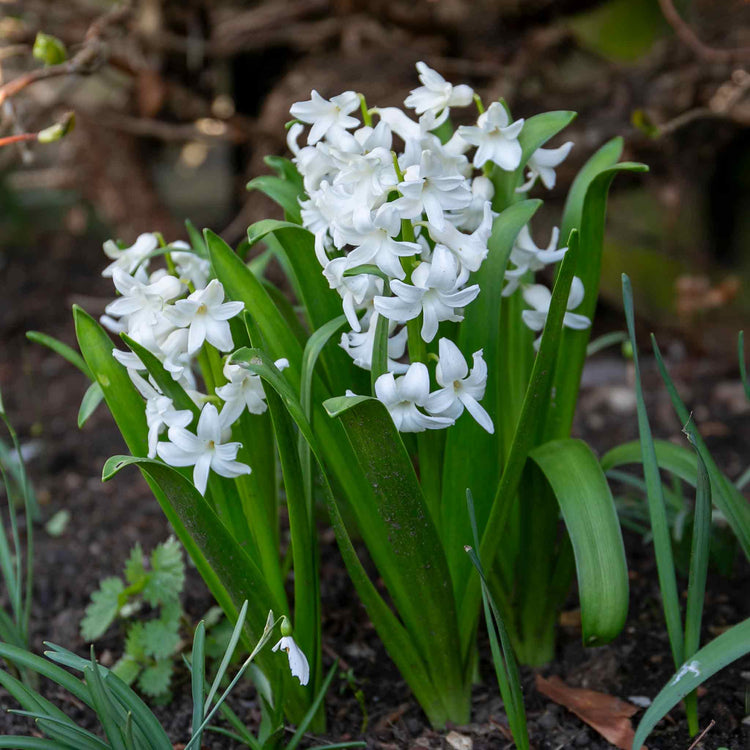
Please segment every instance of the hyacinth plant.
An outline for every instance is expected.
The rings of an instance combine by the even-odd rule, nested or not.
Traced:
[[[292,105],[287,138],[293,159],[267,158],[278,175],[255,178],[249,186],[274,198],[284,209],[285,221],[264,220],[249,227],[248,241],[235,251],[214,233],[190,231],[190,244],[142,234],[133,246],[104,245],[111,262],[104,271],[120,293],[101,320],[125,345],[114,350],[106,329],[82,310],[75,309],[76,332],[85,363],[77,363],[94,380],[82,403],[81,422],[104,397],[133,455],[113,457],[104,468],[105,479],[131,463],[139,466],[189,554],[230,618],[245,598],[253,602],[246,624],[249,642],[262,631],[268,608],[289,616],[309,664],[311,685],[321,685],[319,590],[314,514],[317,501],[325,503],[349,574],[385,645],[434,726],[468,721],[482,589],[464,547],[473,537],[464,497],[473,492],[481,565],[519,659],[536,665],[552,658],[556,615],[577,573],[585,644],[603,644],[620,632],[627,610],[627,574],[619,525],[604,474],[589,447],[569,436],[597,296],[607,190],[618,171],[643,171],[643,166],[618,162],[623,144],[616,138],[591,157],[572,184],[560,224],[545,247],[537,246],[534,216],[543,202],[534,196],[555,185],[555,171],[573,145],[544,146],[571,122],[575,113],[557,111],[515,120],[504,100],[485,105],[467,85],[454,86],[419,62],[420,84],[405,100],[406,109],[369,107],[363,95],[349,91],[327,100],[313,90],[310,100]],[[291,720],[302,716],[312,700],[270,654],[258,661]],[[284,268],[296,304],[263,276],[270,257]],[[371,581],[351,542],[361,537],[388,595]],[[476,106],[476,123],[453,128],[451,110]],[[288,512],[290,536],[285,558],[278,515],[282,496]],[[547,265],[556,268],[553,291],[534,278]],[[293,607],[286,595],[287,560],[295,570]],[[248,251],[260,242],[267,248],[250,262]],[[72,352],[44,339],[75,362]]]

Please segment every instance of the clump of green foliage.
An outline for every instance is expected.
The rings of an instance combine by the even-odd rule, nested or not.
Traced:
[[[156,546],[149,559],[138,542],[133,548],[124,568],[124,580],[119,577],[109,577],[101,581],[99,589],[93,593],[81,625],[81,636],[88,642],[97,640],[117,621],[123,622],[125,629],[125,651],[111,670],[129,686],[135,682],[142,692],[159,700],[167,700],[174,666],[174,657],[179,647],[182,612],[180,597],[185,582],[185,569],[181,545],[175,538],[170,539]],[[155,615],[149,619],[135,618],[147,608]]]

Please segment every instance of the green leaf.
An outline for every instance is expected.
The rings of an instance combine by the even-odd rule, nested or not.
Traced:
[[[143,641],[146,654],[156,659],[167,659],[172,656],[180,641],[178,627],[178,623],[158,619],[145,622],[143,630]]]
[[[629,278],[623,273],[622,279],[624,308],[633,355],[638,421],[642,462],[644,467],[650,523],[653,536],[659,583],[668,635],[675,665],[679,665],[684,659],[684,648],[680,606],[672,549],[672,545],[656,451],[654,445],[643,393],[635,329],[632,291]]]
[[[48,335],[37,331],[27,331],[26,336],[30,341],[40,344],[49,348],[78,369],[91,380],[93,380],[92,373],[81,355],[77,352],[67,345]]]
[[[132,658],[126,654],[114,664],[111,671],[127,685],[132,685],[142,669],[142,664],[134,658]]]
[[[750,559],[750,505],[729,480],[721,473],[697,430],[691,430],[695,448],[706,467],[711,481],[711,490],[714,502],[730,524],[746,555]],[[674,411],[685,426],[689,425],[691,416],[681,399],[667,370],[653,334],[651,340],[660,374],[667,388]]]
[[[131,551],[124,567],[124,573],[126,580],[129,584],[136,584],[141,582],[147,575],[145,567],[145,557],[140,543],[136,542]]]
[[[613,498],[598,461],[591,450],[583,441],[569,438],[549,442],[532,450],[530,456],[543,471],[557,498],[574,550],[581,608],[583,641],[586,646],[602,645],[612,640],[623,628],[627,614],[629,585],[627,566],[621,533]]]
[[[94,641],[101,637],[114,621],[119,611],[119,595],[123,592],[124,588],[122,580],[116,577],[110,577],[101,581],[99,589],[92,594],[91,602],[86,608],[84,617],[81,623],[81,637],[87,642]]]
[[[191,734],[195,735],[203,721],[204,717],[203,705],[205,677],[205,648],[206,638],[205,623],[202,619],[196,628],[194,636],[190,667],[191,667],[191,689],[193,704],[193,708],[191,728]],[[196,742],[200,748],[201,737],[199,736]]]
[[[455,645],[458,641],[457,617],[449,571],[441,543],[422,494],[420,486],[400,436],[385,406],[376,399],[344,398],[326,400],[324,406],[331,415],[341,419],[363,473],[373,491],[384,537],[388,542],[386,564],[387,582],[399,613],[422,655],[435,682],[441,681],[445,686],[445,695],[459,703],[464,690],[463,665]],[[413,595],[414,590],[421,592],[418,601]]]
[[[39,31],[36,36],[33,47],[32,52],[33,57],[43,62],[45,66],[56,65],[64,62],[67,58],[67,52],[64,43],[56,37]]]
[[[264,158],[264,163],[277,172],[279,177],[290,182],[296,186],[301,197],[303,190],[303,179],[293,162],[286,158],[274,155],[269,155]]]
[[[146,623],[142,621],[134,621],[128,628],[125,643],[125,654],[142,663],[146,658],[146,641],[144,629]]]
[[[165,542],[158,545],[150,556],[151,574],[143,590],[144,599],[153,606],[159,603],[173,600],[177,598],[183,589],[185,578],[185,570],[181,546],[176,539],[171,538]]]
[[[732,662],[750,653],[750,617],[720,635],[689,658],[657,696],[642,718],[636,731],[632,746],[633,750],[639,750],[656,724],[681,700],[706,680]]]
[[[173,671],[173,663],[171,659],[157,660],[155,664],[146,668],[141,672],[137,683],[140,690],[144,693],[154,697],[162,695],[168,691]]]
[[[265,194],[283,208],[286,216],[292,221],[298,224],[302,223],[299,201],[301,194],[299,185],[278,177],[263,175],[255,178],[248,182],[246,187],[248,191],[257,190]]]

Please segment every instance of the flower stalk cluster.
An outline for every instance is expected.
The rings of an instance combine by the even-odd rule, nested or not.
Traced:
[[[350,330],[342,334],[340,345],[362,369],[371,370],[379,318],[387,318],[387,371],[377,376],[374,391],[403,433],[450,427],[465,409],[487,432],[494,432],[492,418],[480,405],[487,384],[487,369],[481,349],[472,353],[473,368],[453,340],[440,335],[441,324],[462,322],[464,309],[482,292],[473,279],[485,260],[497,212],[492,208],[495,190],[488,176],[492,167],[512,173],[521,165],[524,119],[513,120],[504,102],[493,102],[486,110],[469,85],[453,85],[421,61],[417,66],[421,84],[404,101],[405,108],[414,110],[416,120],[399,108],[367,108],[363,96],[350,90],[327,100],[314,90],[309,100],[292,105],[288,142],[307,195],[301,203],[302,224],[315,236],[315,253],[330,287],[339,293]],[[548,248],[538,249],[525,226],[511,252],[504,296],[520,291],[533,310],[522,319],[533,330],[542,330],[548,306],[533,281],[533,273],[562,259],[567,248],[558,248],[559,231],[554,230]],[[555,185],[555,170],[572,148],[570,141],[557,149],[538,148],[528,159],[526,181],[518,190],[527,191],[539,181],[548,189]],[[467,107],[476,101],[479,112],[475,125],[463,125],[441,141],[452,108]],[[583,316],[571,314],[565,324],[581,327]],[[432,364],[436,390],[431,390],[430,371]],[[305,144],[299,141],[309,125]],[[577,293],[570,302],[581,302]]]

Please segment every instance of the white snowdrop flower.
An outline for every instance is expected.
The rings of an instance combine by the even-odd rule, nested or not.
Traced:
[[[139,267],[147,265],[147,256],[159,247],[158,237],[150,233],[145,233],[138,236],[134,244],[128,248],[120,249],[114,241],[109,240],[104,243],[103,249],[108,258],[114,260],[102,272],[103,277],[112,277],[114,270],[119,269],[130,275]]]
[[[547,249],[541,249],[535,245],[527,225],[525,225],[518,234],[510,254],[510,261],[514,263],[516,267],[512,269],[507,269],[505,273],[505,286],[502,292],[502,296],[510,296],[518,288],[523,277],[529,271],[534,272],[538,271],[549,265],[560,261],[567,251],[567,247],[558,249],[559,231],[557,227],[553,228]]]
[[[263,414],[267,409],[266,398],[261,377],[239,364],[233,364],[226,362],[223,368],[223,373],[228,383],[216,389],[216,394],[225,402],[220,413],[220,418],[223,426],[231,426],[241,415],[246,410],[252,414]],[[274,362],[277,369],[282,370],[289,366],[288,360],[281,359]]]
[[[286,652],[288,659],[289,667],[292,675],[298,678],[301,685],[306,686],[309,681],[309,665],[305,655],[296,643],[291,635],[282,635],[282,638],[272,647],[272,651],[276,652],[280,650]]]
[[[224,286],[214,278],[205,289],[195,291],[186,300],[178,300],[172,307],[165,310],[165,314],[175,326],[188,329],[187,352],[193,355],[205,341],[222,351],[230,351],[233,346],[228,320],[241,312],[244,307],[242,302],[224,302]]]
[[[515,190],[519,193],[531,190],[537,179],[541,179],[542,183],[548,190],[554,187],[556,180],[555,168],[560,165],[568,155],[574,142],[568,142],[555,149],[545,149],[540,147],[532,154],[527,163],[526,182]]]
[[[444,211],[461,210],[471,203],[471,192],[464,176],[456,171],[454,166],[443,156],[433,151],[424,150],[421,155],[419,166],[413,165],[407,168],[404,174],[404,179],[397,187],[402,196],[392,203],[404,219],[415,219],[426,213],[429,222],[439,228],[445,224]]]
[[[479,116],[476,126],[460,126],[458,130],[462,137],[468,142],[477,147],[473,161],[475,167],[480,168],[488,161],[495,163],[505,171],[513,171],[519,166],[522,154],[521,146],[518,141],[518,137],[523,127],[524,120],[520,119],[511,123],[506,109],[498,102],[493,102],[484,113]]]
[[[375,395],[387,408],[399,432],[421,432],[427,429],[438,429],[452,425],[454,420],[444,417],[427,416],[416,408],[424,406],[429,396],[430,384],[428,370],[423,363],[417,362],[410,365],[405,374],[396,378],[392,373],[384,373],[375,382]]]
[[[184,287],[178,279],[165,273],[153,275],[147,283],[143,283],[120,268],[114,268],[112,277],[116,288],[122,296],[114,300],[106,306],[105,311],[108,315],[127,319],[127,332],[135,339],[146,342],[154,339],[155,329],[159,327],[163,328],[163,314],[169,301],[182,294]]]
[[[403,323],[413,319],[423,312],[421,335],[424,341],[428,342],[432,341],[437,332],[439,323],[446,320],[459,321],[463,319],[463,315],[457,312],[476,298],[479,288],[477,284],[460,289],[469,272],[460,272],[457,259],[448,248],[436,244],[431,262],[422,262],[413,273],[411,285],[395,280],[390,284],[394,297],[375,296],[374,307],[379,313],[392,320]]]
[[[484,218],[485,204],[494,197],[494,187],[490,179],[482,175],[478,175],[472,180],[471,187],[472,196],[471,201],[467,207],[461,210],[451,214],[448,218],[456,227],[465,231],[473,232],[478,228]]]
[[[522,311],[522,318],[525,324],[533,331],[542,331],[546,322],[552,297],[550,290],[545,285],[528,285],[523,291],[523,299],[534,309]],[[584,299],[584,287],[580,278],[574,276],[566,306],[568,311],[576,309]],[[591,326],[591,320],[583,315],[570,312],[566,312],[563,321],[564,327],[576,330],[583,330]],[[534,341],[534,346],[537,350],[541,342],[541,336]]]
[[[428,67],[423,61],[416,63],[420,81],[423,85],[411,91],[404,102],[406,107],[414,110],[420,115],[428,111],[435,115],[448,110],[452,106],[469,106],[472,102],[474,93],[472,88],[466,85],[453,86],[434,70]]]
[[[415,242],[397,241],[395,238],[401,230],[401,222],[399,213],[392,203],[385,203],[373,215],[369,211],[353,215],[353,225],[351,229],[341,231],[341,238],[354,247],[347,257],[347,268],[353,268],[360,265],[372,263],[391,278],[403,279],[405,275],[400,259],[418,254],[421,250],[421,246]],[[382,293],[382,286],[378,294]]]
[[[471,235],[463,234],[450,223],[446,222],[441,230],[429,223],[428,230],[431,238],[437,243],[444,245],[454,253],[461,263],[462,267],[470,271],[477,271],[488,254],[488,243],[493,223],[493,214],[490,201],[484,203],[482,222]]]
[[[308,136],[308,144],[313,145],[326,135],[331,127],[336,126],[345,129],[353,128],[361,123],[355,118],[348,115],[360,107],[360,98],[354,91],[347,91],[326,101],[316,90],[312,90],[310,100],[293,104],[290,110],[291,115],[302,122],[313,125]]]
[[[208,402],[203,408],[197,426],[197,435],[182,427],[170,427],[168,431],[169,442],[159,442],[157,446],[158,456],[168,464],[175,467],[194,466],[193,481],[196,488],[201,494],[205,494],[209,474],[211,470],[223,477],[234,478],[251,473],[250,467],[235,460],[241,444],[238,442],[222,443],[222,424],[216,407]]]
[[[449,339],[441,338],[439,342],[439,359],[436,368],[436,379],[441,388],[430,395],[425,403],[426,410],[433,416],[441,416],[456,420],[460,417],[465,408],[483,429],[492,434],[494,430],[493,422],[479,402],[484,396],[487,378],[487,368],[481,349],[473,354],[473,366],[470,373],[466,362],[459,348]]]
[[[358,274],[354,276],[344,276],[344,272],[351,266],[349,258],[335,258],[328,263],[323,271],[331,289],[335,289],[343,299],[343,310],[352,329],[358,333],[361,329],[356,310],[368,307],[376,295],[382,294],[383,288],[383,280],[371,274]]]

